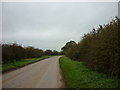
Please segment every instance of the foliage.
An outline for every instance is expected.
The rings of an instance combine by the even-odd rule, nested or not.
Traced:
[[[2,63],[12,62],[17,61],[21,59],[26,58],[25,53],[25,49],[21,46],[17,44],[13,43],[15,44],[8,44],[10,45],[6,44],[3,44],[2,47]]]
[[[22,59],[29,58],[34,58],[41,57],[47,55],[59,55],[60,53],[59,52],[54,50],[55,51],[49,50],[44,51],[41,49],[35,48],[30,46],[26,47],[22,47],[22,46],[15,43],[11,44],[2,44],[2,62],[3,64],[8,63],[19,61]]]
[[[116,19],[111,21],[109,24],[102,26],[100,24],[99,28],[95,29],[89,33],[84,35],[84,36],[80,42],[76,45],[74,45],[74,47],[68,49],[67,53],[66,51],[66,56],[70,57],[70,58],[78,61],[82,61],[85,62],[86,65],[92,69],[97,71],[99,72],[103,72],[110,75],[114,75],[119,77],[120,75],[120,59],[119,55],[120,47],[119,48],[118,44],[120,40],[118,36],[119,36],[120,25],[120,20],[117,16]]]
[[[53,54],[52,50],[47,49],[45,52],[45,55],[52,55]]]
[[[120,80],[114,77],[109,77],[102,73],[99,73],[91,70],[85,66],[83,62],[74,61],[67,57],[64,56],[60,58],[60,65],[63,72],[64,77],[65,79],[65,83],[68,88],[117,88],[119,87],[120,89],[120,86],[118,85],[120,82]]]
[[[65,46],[60,49],[63,50],[64,53],[70,48],[75,45],[76,45],[76,42],[74,41],[69,41],[71,42],[67,42]]]
[[[52,55],[59,55],[60,53],[58,51],[54,50],[52,51]]]
[[[40,57],[44,55],[44,51],[42,49],[38,49],[33,47],[26,47],[25,49],[27,57],[27,58],[31,58]]]

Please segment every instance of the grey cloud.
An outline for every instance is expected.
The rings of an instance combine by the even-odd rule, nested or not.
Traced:
[[[113,2],[109,3],[104,2],[98,3],[93,2],[87,3],[89,2],[81,3],[52,3],[54,2],[48,3],[22,3],[16,3],[10,2],[12,3],[3,3],[3,29],[3,43],[9,43],[16,42],[26,46],[32,45],[33,46],[44,49],[49,48],[53,50],[55,49],[58,50],[68,41],[70,40],[74,40],[78,42],[84,34],[85,33],[89,32],[93,27],[97,28],[99,24],[105,24],[112,20],[112,18],[113,18],[118,15],[117,9],[118,9],[117,3]]]

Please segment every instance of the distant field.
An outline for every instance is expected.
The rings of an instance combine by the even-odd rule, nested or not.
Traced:
[[[120,84],[120,79],[113,77],[109,77],[102,73],[99,73],[91,70],[85,66],[83,62],[74,61],[65,56],[64,56],[60,58],[60,64],[65,80],[66,86],[69,88],[117,88],[119,87],[120,89],[119,82]]]
[[[49,57],[51,56],[42,56],[44,57],[35,58],[23,59],[19,61],[14,62],[5,64],[2,65],[2,70],[3,72],[13,69],[24,66],[28,64],[36,62],[44,59]]]

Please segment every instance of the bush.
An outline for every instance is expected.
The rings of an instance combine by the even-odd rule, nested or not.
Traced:
[[[8,44],[10,45],[6,44],[3,44],[2,47],[2,63],[5,63],[13,61],[11,62],[16,61],[17,61],[23,58],[25,58],[25,49],[21,46],[17,44],[13,43],[15,44]]]
[[[66,52],[66,56],[70,57],[72,59],[79,61],[84,61],[88,67],[92,68],[92,69],[97,71],[106,73],[110,75],[120,76],[120,60],[119,55],[120,47],[119,49],[118,44],[120,40],[118,36],[118,31],[120,28],[120,19],[116,17],[117,18],[108,24],[103,26],[100,25],[98,29],[97,30],[93,29],[94,30],[89,33],[84,35],[84,36],[80,42],[75,46],[71,48]]]
[[[3,44],[2,47],[2,63],[5,64],[3,63],[8,63],[21,60],[21,59],[30,58],[34,58],[43,56],[44,54],[43,50],[32,47],[28,47],[24,48],[21,46],[17,44],[13,43],[14,44]]]
[[[26,47],[22,47],[22,46],[15,43],[11,44],[2,44],[2,62],[3,64],[8,63],[9,63],[21,60],[21,59],[30,58],[36,58],[41,57],[47,55],[57,55],[62,54],[60,53],[59,52],[55,50],[51,51],[53,50],[48,50],[44,51],[41,49],[35,48],[31,46]]]
[[[42,49],[38,49],[30,46],[31,47],[26,47],[25,49],[27,58],[35,58],[40,57],[44,55],[44,51]]]

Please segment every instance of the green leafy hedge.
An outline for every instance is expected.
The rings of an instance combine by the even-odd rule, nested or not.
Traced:
[[[75,45],[67,50],[66,52],[66,56],[70,57],[70,58],[78,61],[82,61],[85,62],[86,65],[92,69],[98,71],[98,72],[102,72],[106,73],[110,75],[114,75],[119,77],[120,75],[120,59],[119,55],[120,49],[119,45],[118,45],[120,41],[119,35],[120,25],[120,20],[117,16],[116,19],[111,21],[109,24],[101,26],[100,24],[99,28],[95,29],[87,34],[85,34],[80,42],[76,45]]]

